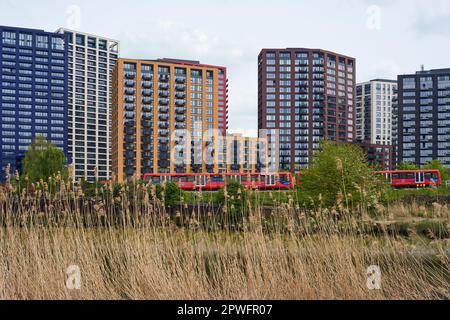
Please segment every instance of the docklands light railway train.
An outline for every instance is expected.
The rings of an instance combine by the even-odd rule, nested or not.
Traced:
[[[290,173],[276,173],[183,173],[161,174],[144,174],[144,181],[150,181],[154,184],[162,184],[172,182],[176,183],[182,190],[189,191],[201,190],[210,191],[214,191],[223,188],[228,181],[233,180],[237,181],[247,188],[257,190],[288,190],[292,189],[296,186],[301,186],[301,174],[294,175]],[[391,171],[379,171],[375,173],[384,176],[393,188],[429,188],[441,186],[442,182],[439,170],[395,170]]]
[[[229,173],[225,174],[217,173],[190,173],[180,174],[175,173],[171,174],[144,174],[144,181],[150,181],[155,184],[162,184],[170,182],[176,183],[182,190],[189,191],[199,190],[212,191],[222,189],[228,181],[233,180],[237,181],[245,187],[249,189],[264,190],[286,190],[293,189],[295,185],[294,176],[290,173]]]

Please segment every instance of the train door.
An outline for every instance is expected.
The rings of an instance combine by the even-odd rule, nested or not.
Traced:
[[[205,187],[207,183],[207,176],[201,175],[197,176],[196,177],[196,181],[195,179],[196,187]]]
[[[420,171],[415,173],[415,183],[418,184],[423,184],[425,181],[424,172],[420,172]]]
[[[265,182],[266,186],[275,186],[276,184],[276,176],[274,175],[266,175],[265,178]]]
[[[166,184],[170,182],[171,182],[171,177],[169,176],[161,176],[160,179],[160,183],[162,184]]]
[[[386,173],[385,176],[387,181],[392,184],[393,180],[392,177],[392,173]]]

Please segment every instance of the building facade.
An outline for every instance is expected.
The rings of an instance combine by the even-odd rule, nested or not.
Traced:
[[[356,141],[363,143],[382,145],[392,145],[392,121],[393,115],[392,104],[396,94],[397,88],[397,81],[380,79],[377,79],[366,82],[357,84],[356,91]]]
[[[267,140],[256,137],[247,137],[240,134],[227,134],[229,135],[219,137],[219,143],[217,144],[218,160],[218,173],[231,173],[235,172],[246,173],[264,172],[268,166],[267,148],[268,148]]]
[[[66,107],[68,100],[67,92],[68,88],[68,35],[48,32],[39,30],[0,26],[1,39],[0,44],[0,114],[0,159],[1,169],[0,180],[4,180],[6,166],[10,164],[12,173],[22,169],[22,161],[29,146],[37,136],[42,136],[64,151],[65,155],[68,156],[68,149],[67,138],[68,112]]]
[[[67,29],[60,29],[56,32],[67,36],[68,62],[68,95],[68,153],[74,168],[74,180],[84,179],[91,182],[97,180],[105,181],[111,179],[111,107],[112,74],[119,54],[119,41]]]
[[[360,143],[358,144],[366,154],[368,163],[373,166],[378,170],[391,170],[393,167],[393,155],[392,151],[393,147],[390,145],[385,145],[365,143]]]
[[[259,73],[258,78],[258,129],[266,132],[269,143],[270,168],[274,168],[274,161],[280,170],[296,171],[308,166],[313,156],[314,151],[320,148],[320,141],[325,140],[335,141],[341,143],[353,142],[355,138],[355,79],[356,71],[355,59],[347,56],[319,49],[289,48],[287,49],[263,49],[259,55],[258,62]]]
[[[224,67],[204,65],[196,61],[189,61],[168,59],[154,60],[141,60],[119,59],[114,71],[112,133],[113,140],[112,165],[115,180],[122,181],[135,177],[141,178],[145,173],[200,172],[218,172],[217,159],[218,153],[214,152],[224,127],[224,123],[219,123],[220,116],[224,114],[220,107],[227,99],[220,99],[226,91],[226,71]]]
[[[419,71],[414,74],[400,75],[398,78],[398,99],[395,112],[396,118],[396,126],[395,130],[397,134],[395,147],[397,159],[397,163],[408,162],[421,166],[426,165],[429,161],[437,159],[441,161],[445,166],[450,167],[450,68],[425,71]]]

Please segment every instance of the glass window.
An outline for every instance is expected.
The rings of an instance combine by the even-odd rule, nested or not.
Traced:
[[[41,35],[37,35],[39,36],[36,36],[36,45],[38,48],[42,48],[47,49],[48,47],[48,36]]]
[[[3,31],[2,34],[2,40],[3,44],[7,44],[14,45],[16,44],[16,33],[14,32],[7,31]]]
[[[31,34],[21,33],[19,35],[19,45],[24,46],[32,47],[32,36]]]

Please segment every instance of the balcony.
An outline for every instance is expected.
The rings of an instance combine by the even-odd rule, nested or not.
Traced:
[[[130,79],[134,79],[136,75],[136,73],[134,72],[125,72],[125,78]]]
[[[126,96],[124,99],[125,102],[130,103],[134,103],[135,101],[135,97],[131,96]]]
[[[168,106],[170,101],[168,100],[170,99],[159,99],[159,104],[161,105]]]
[[[186,114],[186,109],[184,108],[175,108],[175,113],[182,115]]]
[[[178,123],[175,124],[175,129],[179,130],[183,130],[187,128],[186,124]]]
[[[158,143],[162,145],[165,145],[169,144],[169,139],[164,137],[160,137],[158,140]]]
[[[133,151],[128,151],[124,153],[125,158],[130,159],[134,159],[135,157],[135,152]]]
[[[151,136],[153,135],[153,131],[154,130],[145,128],[141,130],[143,136],[149,135]]]
[[[159,152],[164,153],[169,152],[169,146],[165,145],[159,147]]]
[[[129,127],[124,129],[124,134],[127,135],[134,135],[136,132],[134,127],[130,128],[132,127]]]
[[[164,98],[168,98],[169,96],[169,92],[167,91],[159,91],[159,97]]]
[[[159,130],[158,133],[159,136],[162,137],[168,137],[169,135],[169,130]],[[168,143],[168,140],[167,141]]]
[[[134,87],[136,83],[135,82],[134,80],[125,80],[125,86],[130,87]]]
[[[175,90],[178,91],[184,91],[186,90],[186,86],[184,85],[175,85]]]
[[[149,119],[142,118],[141,122],[141,126],[145,128],[152,128],[153,126],[153,120],[151,118]],[[150,130],[152,129],[147,129]]]
[[[178,77],[175,79],[176,83],[181,84],[185,84],[186,82],[186,78]]]
[[[158,124],[158,127],[161,129],[165,130],[169,129],[169,124],[165,122],[162,122]]]
[[[153,90],[142,90],[142,95],[148,97],[153,95]]]
[[[186,104],[186,100],[176,100],[175,102],[176,106],[185,106]]]
[[[143,97],[142,99],[142,103],[144,104],[151,105],[153,104],[153,98],[147,97]]]
[[[133,104],[125,104],[124,107],[125,110],[128,111],[135,111],[136,106]]]
[[[158,166],[161,168],[168,168],[170,166],[169,161],[165,160],[159,160],[158,162]]]
[[[153,118],[153,113],[142,113],[142,119],[147,120],[152,120]]]
[[[151,113],[153,112],[153,108],[150,106],[145,106],[147,105],[141,107],[142,111],[142,112],[146,112]]]
[[[136,91],[134,88],[125,88],[124,93],[127,95],[135,95]]]
[[[134,120],[135,118],[135,113],[133,112],[125,112],[124,117],[125,119],[130,120]]]
[[[153,88],[153,82],[147,81],[143,81],[142,83],[142,87],[146,89],[150,89]]]
[[[186,121],[186,117],[184,116],[176,116],[175,119],[177,122],[184,122]]]
[[[159,75],[159,81],[161,82],[165,82],[165,83],[169,82],[170,78],[170,76],[168,75]]]
[[[176,93],[175,96],[177,99],[184,99],[186,98],[186,94],[184,93]]]
[[[148,73],[143,73],[142,75],[142,79],[146,81],[150,81],[153,80],[153,75]]]
[[[141,138],[142,145],[142,149],[144,149],[144,145],[145,146],[149,147],[144,150],[149,151],[151,150],[151,145],[150,145],[153,141],[152,137],[150,136],[145,136]]]
[[[160,114],[161,113],[168,113],[169,111],[169,107],[162,107],[160,106],[158,110]]]
[[[159,114],[159,120],[162,121],[168,121],[169,119],[169,115],[165,114],[161,114],[160,116]]]
[[[124,122],[124,126],[129,127],[133,127],[133,129],[136,125],[136,121],[125,120]]]

